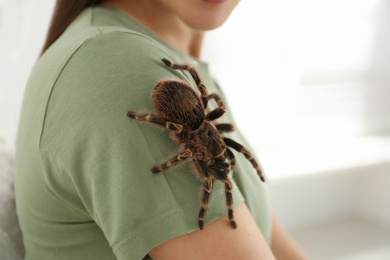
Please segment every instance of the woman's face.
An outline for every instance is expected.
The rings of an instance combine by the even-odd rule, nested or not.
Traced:
[[[240,0],[157,0],[165,10],[174,14],[184,22],[188,26],[194,29],[201,30],[211,30],[217,28],[223,24],[237,5]]]

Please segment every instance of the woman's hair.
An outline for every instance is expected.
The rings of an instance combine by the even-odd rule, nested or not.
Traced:
[[[54,11],[44,46],[41,55],[57,40],[75,18],[86,8],[92,5],[100,4],[104,0],[57,0],[55,6]]]

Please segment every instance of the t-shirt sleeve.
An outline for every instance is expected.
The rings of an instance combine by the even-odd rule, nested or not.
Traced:
[[[128,111],[155,113],[150,95],[156,83],[162,79],[180,79],[194,85],[190,76],[181,71],[175,71],[164,65],[161,59],[166,58],[176,62],[182,62],[152,40],[129,33],[121,32],[100,35],[87,40],[74,54],[63,69],[52,91],[47,108],[41,146],[41,151],[59,165],[62,174],[67,174],[71,182],[57,183],[59,189],[66,191],[61,194],[67,194],[63,199],[86,212],[101,229],[118,259],[141,259],[154,247],[172,238],[198,229],[198,213],[200,209],[200,196],[203,182],[194,173],[190,160],[159,174],[153,174],[150,169],[168,159],[179,152],[179,145],[170,138],[168,130],[161,129],[149,123],[141,123],[131,119],[127,115]],[[214,185],[205,219],[206,225],[227,213],[224,185],[217,181]],[[245,200],[231,177],[233,185],[233,202],[235,207]],[[225,228],[231,228],[227,220]]]

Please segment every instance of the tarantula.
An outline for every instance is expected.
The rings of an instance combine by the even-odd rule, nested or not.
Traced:
[[[168,59],[162,59],[163,63],[173,69],[184,70],[189,72],[194,80],[201,95],[199,96],[188,83],[178,80],[163,80],[158,82],[151,93],[156,115],[147,113],[139,114],[129,111],[127,112],[127,116],[138,121],[144,121],[158,125],[171,131],[171,135],[174,140],[183,145],[183,149],[174,157],[161,164],[156,166],[151,169],[151,173],[160,173],[165,171],[171,167],[190,159],[194,162],[197,171],[204,180],[201,207],[198,217],[198,223],[201,231],[204,227],[204,217],[208,204],[214,181],[218,180],[225,183],[225,189],[226,201],[228,209],[228,218],[232,227],[237,228],[233,215],[233,208],[232,185],[227,175],[234,166],[236,162],[234,154],[228,147],[230,147],[243,154],[250,162],[256,170],[259,177],[264,182],[265,180],[257,163],[249,151],[240,144],[229,138],[221,136],[221,133],[234,131],[234,127],[232,124],[224,123],[214,125],[212,121],[222,116],[225,112],[225,105],[217,93],[208,94],[206,88],[201,81],[197,73],[193,67],[183,64],[172,64]],[[214,99],[217,103],[218,107],[212,111],[206,114],[205,110],[210,99]],[[225,163],[227,159],[231,163]]]

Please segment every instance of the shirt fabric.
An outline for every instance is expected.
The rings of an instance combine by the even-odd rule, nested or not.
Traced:
[[[157,82],[163,79],[184,80],[199,93],[189,72],[169,68],[161,60],[165,58],[175,63],[185,63],[194,66],[209,93],[217,92],[226,103],[226,99],[208,71],[208,64],[177,50],[129,15],[115,8],[100,6],[86,8],[54,44],[47,50],[34,67],[25,90],[17,137],[15,165],[15,182],[17,209],[28,260],[35,259],[150,259],[147,253],[156,246],[172,238],[198,229],[198,216],[203,181],[195,176],[190,160],[168,170],[163,174],[151,174],[151,168],[165,161],[178,153],[179,145],[170,138],[168,130],[160,129],[149,123],[139,122],[127,117],[127,111],[155,113],[150,95]],[[250,162],[240,153],[233,151],[237,161],[235,168],[229,175],[233,185],[233,207],[245,202],[267,242],[271,240],[271,213],[268,178],[263,184]],[[205,219],[206,225],[227,213],[224,185],[218,180],[214,185]],[[247,147],[258,161],[257,157],[236,126],[236,131],[222,135],[233,139]],[[227,112],[214,122],[235,124],[227,103]],[[210,100],[207,112],[217,107],[215,100]],[[225,228],[231,228],[227,220]]]

